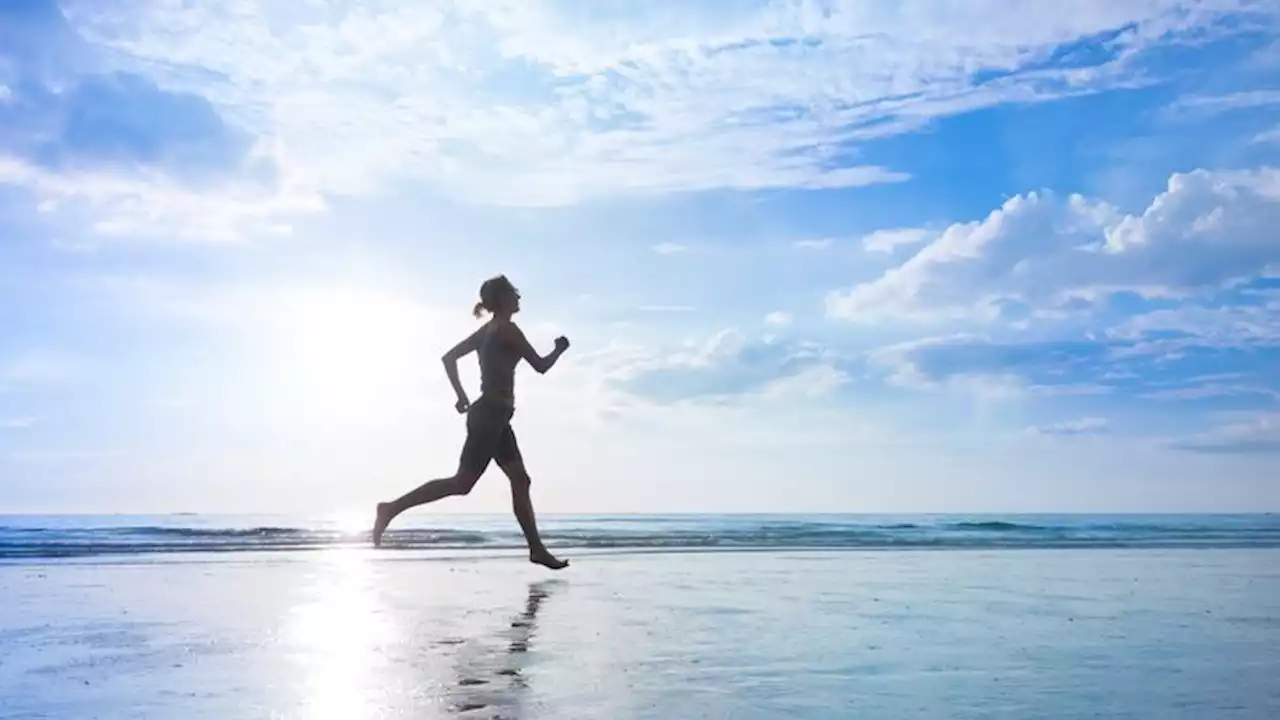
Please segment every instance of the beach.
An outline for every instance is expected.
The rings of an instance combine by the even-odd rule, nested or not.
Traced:
[[[1280,550],[1270,547],[1182,548],[756,549],[735,551],[565,550],[574,565],[556,574],[533,566],[511,551],[378,550],[353,544],[319,549],[8,559],[0,567],[0,714],[3,718],[716,718],[1271,718],[1280,708]]]

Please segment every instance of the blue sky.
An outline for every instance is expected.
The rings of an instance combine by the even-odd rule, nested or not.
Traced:
[[[522,374],[516,424],[544,511],[1208,511],[1280,509],[1280,8],[1253,0],[1022,2],[705,2],[167,3],[0,1],[0,511],[347,511],[453,471],[463,431],[437,358],[475,324],[468,312],[483,278],[506,272],[525,293],[525,331],[544,349],[563,331],[575,346],[550,375]],[[440,510],[497,511],[508,503],[497,473],[470,497]]]

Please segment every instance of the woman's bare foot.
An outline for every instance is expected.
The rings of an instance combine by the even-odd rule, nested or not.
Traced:
[[[535,564],[541,565],[550,569],[555,570],[563,569],[569,565],[569,561],[561,560],[552,555],[549,550],[543,549],[544,550],[531,552],[530,557],[530,561]]]
[[[395,514],[390,503],[378,503],[376,511],[376,517],[372,532],[372,539],[375,547],[380,547],[383,534]]]

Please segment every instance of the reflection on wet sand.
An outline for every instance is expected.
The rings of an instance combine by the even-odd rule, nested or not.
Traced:
[[[464,717],[510,718],[514,720],[520,717],[523,707],[523,696],[528,687],[524,671],[527,660],[526,655],[536,631],[537,615],[544,600],[560,585],[560,581],[550,580],[530,584],[524,608],[496,635],[506,643],[497,646],[485,644],[483,640],[470,641],[458,650],[456,673],[457,681],[450,708],[457,715]]]

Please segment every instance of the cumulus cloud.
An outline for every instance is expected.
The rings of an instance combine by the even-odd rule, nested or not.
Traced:
[[[877,279],[828,294],[827,311],[831,318],[850,321],[905,320],[996,320],[1010,308],[1055,311],[1078,301],[1095,301],[1123,291],[1150,297],[1176,297],[1216,291],[1241,281],[1275,272],[1280,262],[1280,248],[1274,228],[1280,223],[1280,170],[1268,167],[1249,171],[1197,171],[1171,176],[1166,189],[1139,215],[1127,215],[1105,202],[1076,195],[1061,198],[1047,192],[1015,196],[980,221],[954,224],[909,259]]]
[[[513,204],[561,204],[597,195],[718,189],[849,187],[905,180],[907,175],[891,168],[848,164],[848,144],[918,130],[937,118],[1008,102],[1031,103],[1152,83],[1146,50],[1239,32],[1239,3],[1225,0],[1188,5],[1180,0],[1086,1],[1049,7],[1039,3],[976,2],[959,15],[925,0],[890,5],[840,0],[835,2],[657,3],[600,6],[550,0],[510,3],[368,4],[334,0],[303,4],[150,3],[131,7],[72,0],[63,4],[72,27],[121,66],[149,75],[164,89],[195,92],[210,99],[222,115],[270,144],[273,161],[289,176],[308,178],[319,192],[362,192],[392,178],[410,177],[466,199]],[[1094,42],[1097,53],[1061,53],[1062,47]],[[1252,15],[1277,14],[1267,5],[1244,6]]]
[[[793,317],[790,313],[783,311],[774,311],[767,314],[764,319],[766,324],[779,327],[788,325],[793,321]]]

